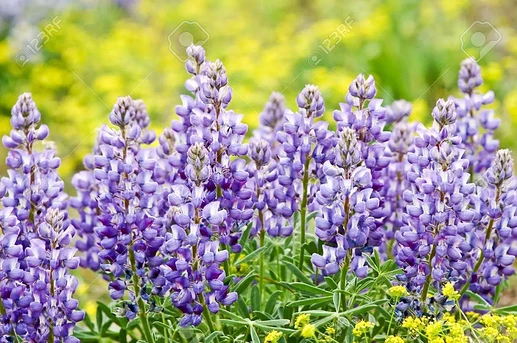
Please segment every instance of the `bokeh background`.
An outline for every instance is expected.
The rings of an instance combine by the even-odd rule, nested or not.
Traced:
[[[428,122],[431,110],[438,98],[459,94],[456,84],[459,63],[470,55],[478,60],[485,80],[483,90],[494,89],[497,99],[492,106],[503,123],[497,135],[503,146],[517,150],[515,131],[517,127],[517,24],[516,0],[445,0],[427,1],[405,0],[382,1],[278,0],[249,1],[229,0],[103,0],[0,0],[0,136],[8,132],[11,107],[21,92],[32,92],[44,121],[50,128],[50,139],[55,142],[63,161],[60,171],[66,182],[82,167],[82,157],[92,149],[98,127],[105,122],[117,96],[128,95],[145,100],[155,129],[159,133],[172,119],[187,77],[182,60],[185,47],[192,40],[205,46],[208,60],[222,59],[235,94],[230,108],[243,115],[251,129],[257,126],[259,115],[272,90],[285,93],[289,107],[293,107],[296,94],[308,83],[318,84],[325,99],[328,118],[345,96],[348,85],[358,73],[374,74],[380,95],[387,104],[402,98],[413,103],[413,119]],[[0,149],[0,175],[5,172],[5,150]]]

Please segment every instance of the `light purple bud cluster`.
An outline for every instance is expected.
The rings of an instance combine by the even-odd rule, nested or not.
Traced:
[[[80,342],[72,336],[75,324],[84,318],[84,313],[78,310],[78,301],[72,298],[77,286],[77,279],[68,273],[79,266],[79,258],[75,257],[76,249],[70,246],[75,230],[68,219],[66,197],[63,192],[64,184],[57,173],[60,162],[51,148],[38,151],[36,143],[45,139],[49,132],[48,127],[39,123],[41,116],[30,94],[26,93],[21,95],[13,108],[11,122],[13,129],[9,136],[4,136],[2,142],[9,150],[6,162],[9,174],[0,181],[0,197],[2,205],[0,212],[0,225],[2,232],[0,239],[0,267],[1,321],[0,330],[3,340],[12,342],[20,340],[31,342],[61,341],[68,342]]]
[[[489,168],[492,161],[499,146],[499,141],[494,138],[494,131],[500,126],[500,120],[494,117],[494,110],[483,109],[482,106],[491,104],[494,100],[494,93],[490,91],[483,95],[475,90],[483,83],[480,67],[471,59],[467,59],[462,62],[461,67],[459,72],[458,85],[460,89],[464,94],[463,98],[455,98],[456,110],[458,116],[457,125],[458,134],[462,140],[462,148],[466,150],[466,155],[470,162],[469,169],[470,174],[478,174],[482,173]]]

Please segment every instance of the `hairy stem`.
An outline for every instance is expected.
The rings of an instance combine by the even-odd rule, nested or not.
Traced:
[[[433,243],[433,246],[430,255],[428,263],[429,269],[429,273],[426,279],[422,293],[421,300],[425,301],[427,297],[427,295],[431,281],[432,275],[432,271],[433,267],[432,265],[432,261],[436,253],[436,243]]]
[[[299,269],[302,270],[304,263],[304,257],[305,253],[304,246],[306,238],[306,217],[308,198],[309,171],[310,157],[306,155],[306,160],[304,166],[303,188],[302,203],[301,202],[300,217],[301,222],[300,231],[300,244],[301,242],[300,250]]]
[[[259,272],[260,278],[259,283],[259,287],[261,299],[263,299],[264,291],[265,293],[264,286],[264,277],[265,271],[264,258],[264,254],[263,252],[260,256],[260,268]],[[260,248],[264,247],[265,236],[264,223],[263,215],[262,211],[259,211],[259,219],[261,224],[260,237]]]
[[[461,288],[460,292],[460,295],[464,295],[469,288],[471,283],[471,278],[475,273],[477,273],[482,264],[484,260],[484,249],[481,249],[481,252],[479,258],[472,271],[471,277],[466,281],[465,285]],[[486,233],[483,248],[485,247],[487,241],[489,240],[493,230],[494,224],[495,223],[494,218],[490,219],[488,227]],[[501,193],[501,189],[499,185],[496,191],[495,203],[498,204]]]
[[[136,297],[139,310],[139,316],[142,326],[145,338],[148,343],[154,343],[154,338],[152,334],[146,313],[145,304],[143,300],[140,295],[140,288],[138,282],[139,282],[138,277],[136,273],[136,263],[135,258],[134,251],[131,246],[128,250],[129,250],[129,256],[132,272],[133,284],[135,296]]]

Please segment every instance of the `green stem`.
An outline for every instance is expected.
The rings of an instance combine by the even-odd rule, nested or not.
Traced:
[[[210,331],[210,333],[212,333],[216,331],[212,320],[211,315],[209,311],[205,301],[202,295],[200,293],[199,298],[199,300],[201,304],[202,304],[204,308],[203,313],[204,316]],[[215,342],[219,342],[217,335],[215,338]]]
[[[140,290],[138,277],[136,271],[136,263],[135,258],[134,251],[131,246],[128,250],[129,250],[129,257],[131,265],[132,272],[133,284],[135,295],[139,309],[139,317],[141,322],[144,335],[148,343],[154,343],[154,338],[152,334],[146,313],[145,303],[144,302],[140,295]]]
[[[164,314],[163,311],[161,315],[162,319],[162,323],[168,328],[166,329],[164,329],[164,342],[168,342],[168,331],[169,331],[166,319]]]
[[[425,301],[427,297],[427,295],[431,281],[432,275],[432,269],[433,269],[432,265],[432,261],[436,253],[436,245],[434,242],[433,245],[429,259],[428,263],[429,267],[430,268],[429,273],[426,279],[422,293],[421,300]]]
[[[261,299],[263,299],[264,293],[265,292],[264,287],[264,275],[265,271],[264,258],[264,253],[260,255],[260,268],[259,272],[260,278],[259,283],[259,287]],[[264,223],[262,211],[259,211],[259,219],[261,223],[260,240],[260,248],[264,247],[265,236]]]
[[[301,215],[300,242],[301,243],[300,252],[299,269],[303,271],[304,259],[305,252],[304,247],[306,236],[306,217],[308,197],[309,170],[310,157],[306,155],[306,160],[304,166],[303,189],[302,202],[301,204],[300,217]]]
[[[484,249],[481,249],[480,257],[479,258],[476,263],[472,272],[471,276],[477,272],[481,266],[484,260]],[[489,240],[492,233],[493,228],[494,224],[495,223],[493,218],[491,219],[490,219],[486,234],[485,236],[484,245],[486,245],[486,242]],[[465,284],[460,291],[460,296],[464,295],[469,288],[471,283],[470,278],[466,281],[466,283]],[[495,203],[498,204],[501,192],[501,186],[498,186],[496,192]]]
[[[341,299],[343,311],[346,311],[346,299],[345,295],[346,285],[346,279],[348,272],[349,267],[351,258],[350,254],[350,250],[349,249],[346,256],[344,261],[342,270],[341,271],[340,288],[343,292],[341,295]],[[340,309],[335,309],[338,310]]]
[[[386,336],[389,336],[392,323],[395,311],[392,311],[392,313],[390,319],[389,325],[386,333]],[[396,298],[395,303],[396,304],[398,304],[399,298]]]
[[[481,249],[481,252],[476,264],[475,265],[472,272],[471,276],[477,272],[482,264],[484,260],[484,251],[485,250]],[[489,239],[493,229],[494,221],[492,218],[489,223],[489,224],[485,238],[485,244],[488,239]],[[469,278],[465,284],[460,291],[460,295],[464,295],[469,288],[471,283]]]

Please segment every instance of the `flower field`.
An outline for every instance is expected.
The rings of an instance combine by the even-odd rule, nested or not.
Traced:
[[[514,174],[515,63],[510,18],[504,3],[450,1],[431,6],[419,1],[374,2],[327,5],[290,0],[260,5],[226,1],[223,8],[214,2],[86,1],[26,1],[0,4],[0,131],[2,139],[0,174],[0,342],[214,342],[218,343],[371,342],[402,343],[517,342],[517,302],[515,272],[517,249],[517,179]]]

